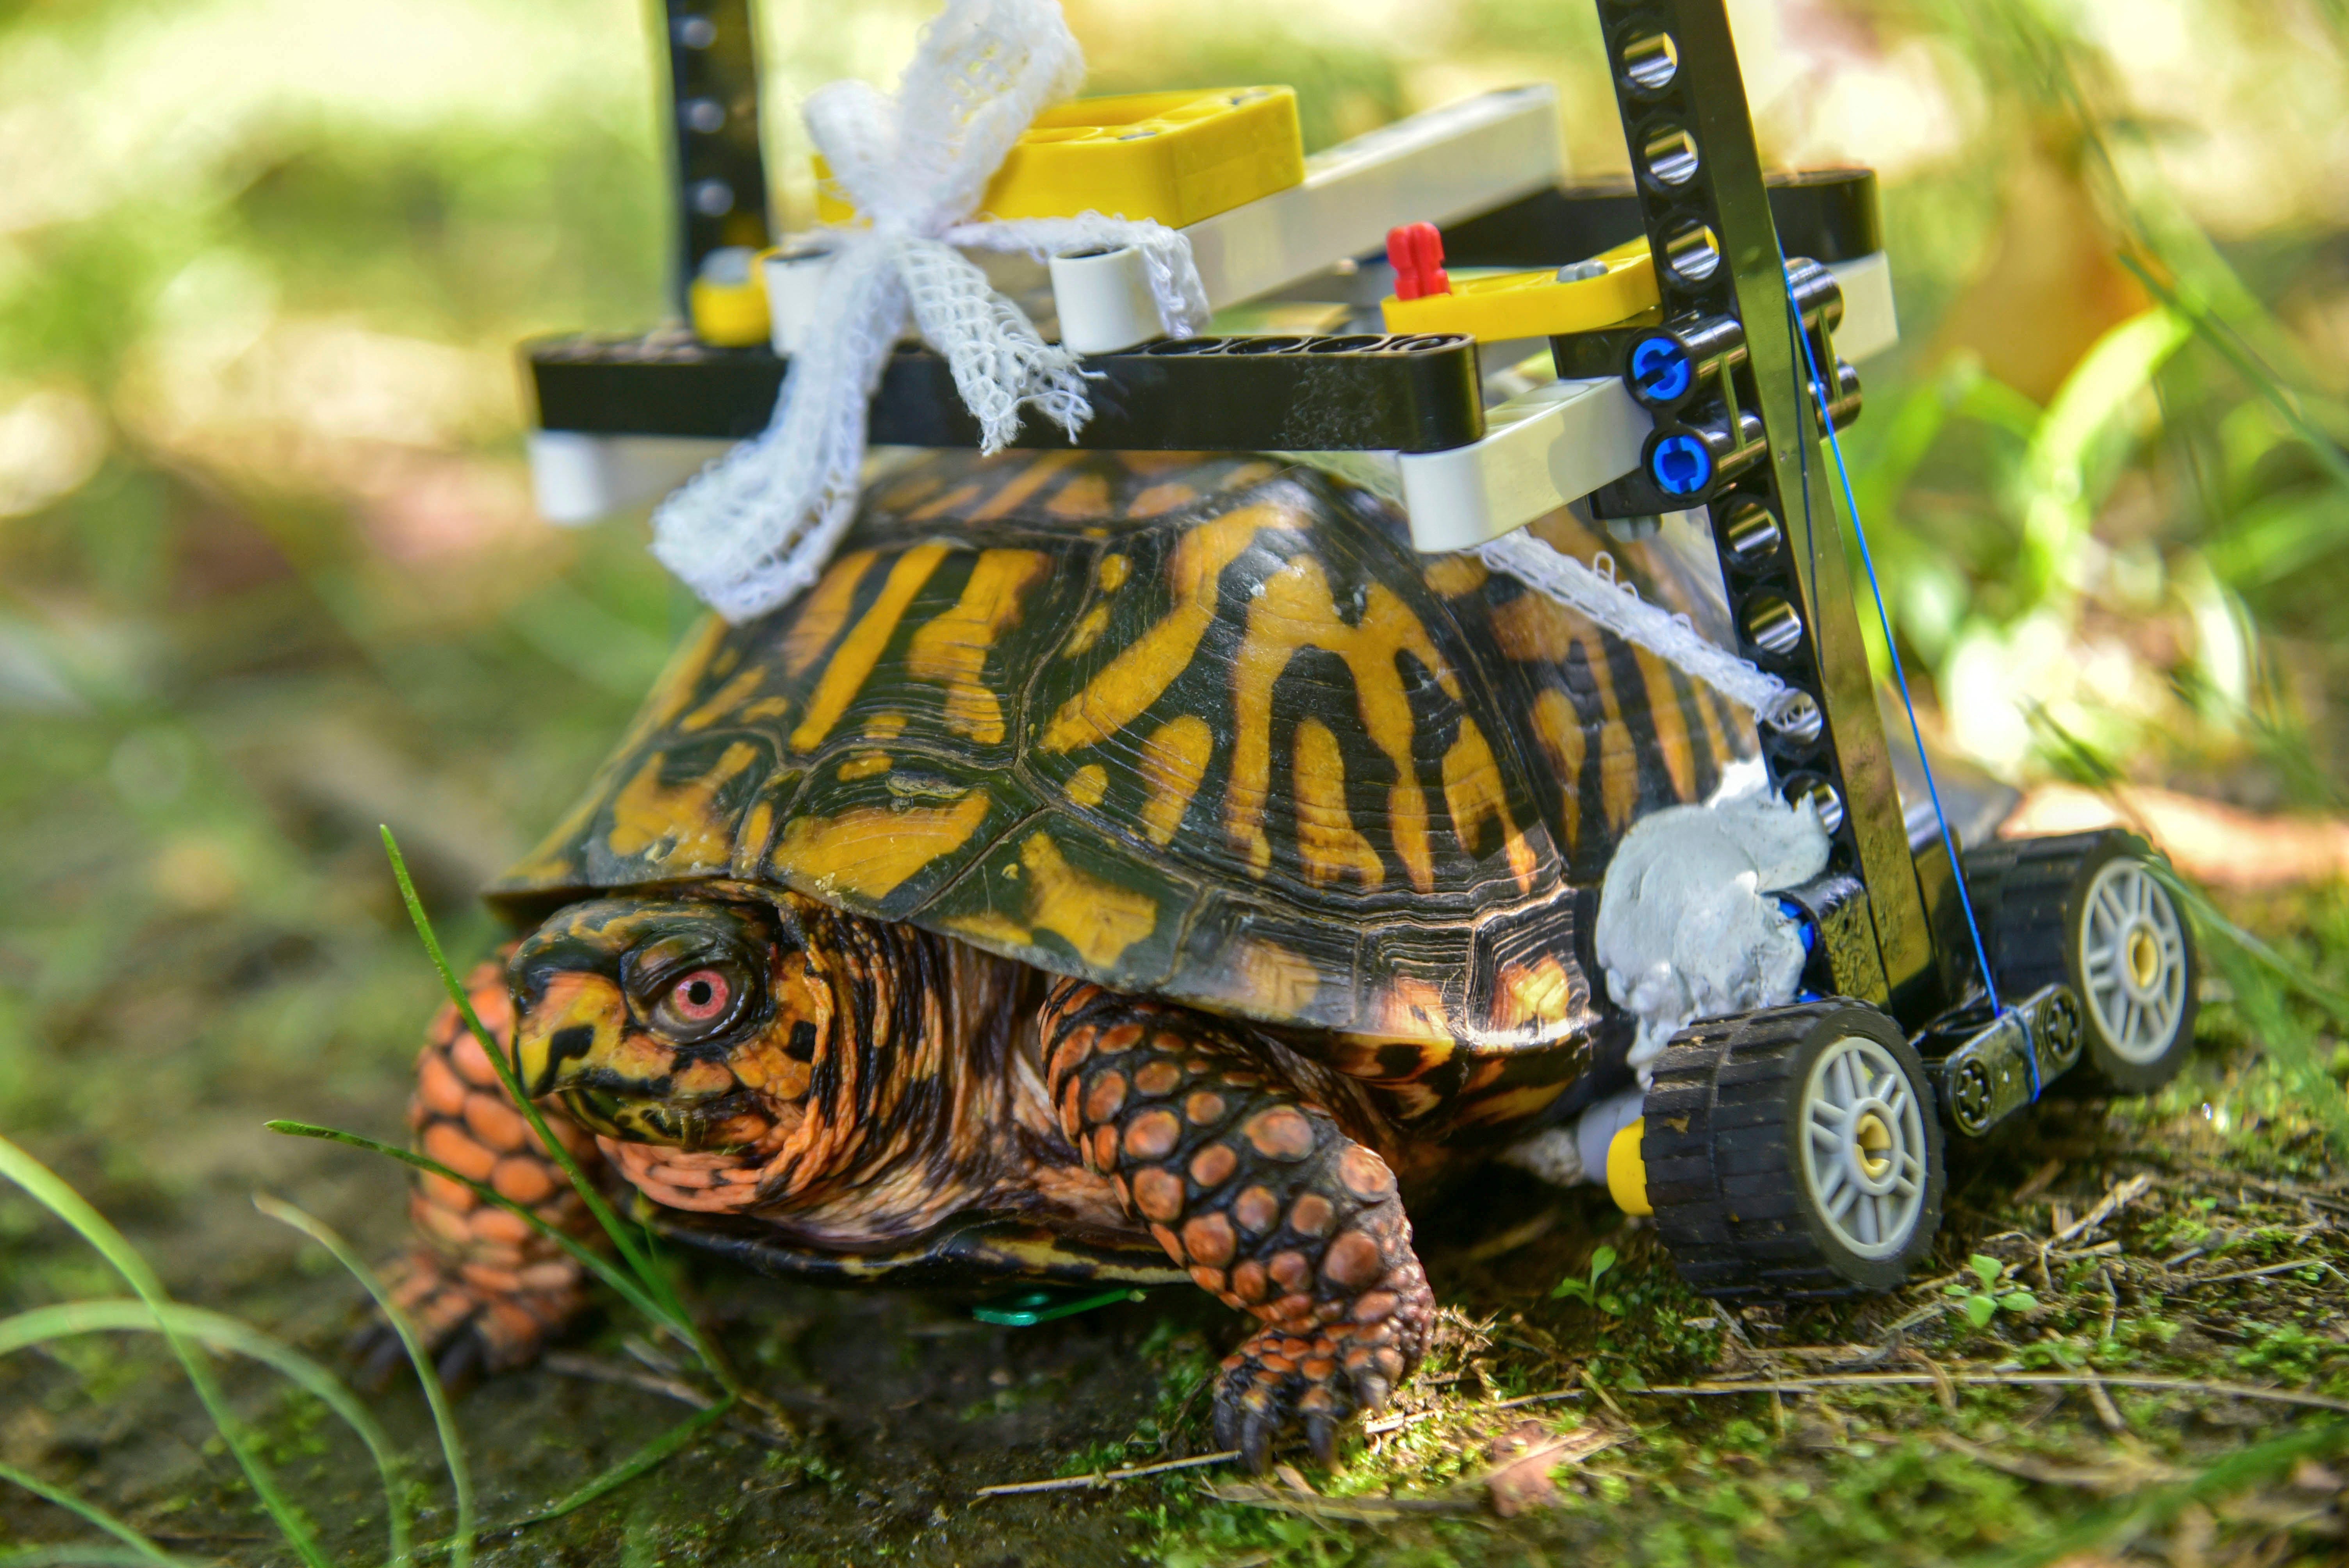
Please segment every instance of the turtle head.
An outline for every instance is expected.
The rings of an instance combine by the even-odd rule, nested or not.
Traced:
[[[514,1044],[516,1076],[531,1097],[559,1096],[567,1113],[598,1134],[697,1150],[747,1147],[802,1115],[817,1048],[832,1015],[830,990],[820,974],[811,974],[805,944],[789,912],[746,892],[743,896],[614,897],[576,903],[556,913],[520,944],[508,964],[516,1016]]]

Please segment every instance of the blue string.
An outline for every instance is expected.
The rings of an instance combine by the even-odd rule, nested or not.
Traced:
[[[1883,597],[1858,507],[1833,422],[1825,413],[1829,399],[1821,379],[1812,343],[1795,307],[1791,289],[1788,295],[1789,324],[1802,350],[1859,550],[1943,845],[1947,853],[1981,973],[1994,1015],[2002,1016],[2007,1010],[2000,998],[1962,872],[1956,845],[1942,806]],[[1798,450],[1806,477],[1804,500],[1806,531],[1816,538],[1808,500],[1807,480],[1808,442],[1797,439]],[[2035,1049],[2031,1048],[2027,1026],[2025,1057],[2031,1073],[2033,1099],[2037,1099],[2041,1088]]]

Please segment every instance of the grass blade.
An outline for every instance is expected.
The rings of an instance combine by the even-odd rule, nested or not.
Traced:
[[[2203,937],[2203,951],[2232,988],[2234,1006],[2295,1088],[2298,1099],[2323,1125],[2338,1154],[2349,1159],[2349,1103],[2320,1057],[2316,1035],[2292,1013],[2286,995],[2292,991],[2349,1022],[2349,1002],[2230,919],[2200,891],[2162,861],[2148,868],[2186,910]]]
[[[2333,438],[2307,417],[2274,373],[2245,348],[2206,305],[2178,291],[2132,255],[2123,253],[2118,259],[2162,305],[2183,318],[2249,382],[2308,448],[2313,459],[2339,483],[2349,486],[2349,457]]]
[[[571,1182],[629,1267],[679,1320],[685,1317],[684,1303],[678,1303],[667,1281],[636,1248],[636,1242],[571,1154],[547,1127],[547,1120],[514,1075],[514,1063],[507,1060],[507,1051],[485,1027],[448,961],[421,898],[416,896],[416,884],[409,876],[409,862],[399,855],[399,843],[387,826],[378,826],[383,836],[383,852],[392,859],[392,880],[399,883],[399,899],[409,906],[409,917],[424,944],[459,1015],[481,1047],[509,1095],[531,1121],[531,1127]]]
[[[156,1323],[182,1366],[225,1444],[287,1542],[312,1568],[328,1568],[316,1539],[242,1435],[202,1352],[175,1329],[163,1309],[173,1305],[145,1259],[98,1212],[52,1171],[5,1137],[0,1137],[0,1172],[72,1227],[116,1269],[154,1314]]]
[[[2024,462],[2023,566],[2029,601],[2034,603],[2077,579],[2077,558],[2091,535],[2095,512],[2114,476],[2096,461],[2106,433],[2118,427],[2137,396],[2151,386],[2161,366],[2192,335],[2192,325],[2177,313],[2157,306],[2107,329],[2068,374],[2032,434]]]
[[[465,1177],[423,1154],[353,1133],[286,1119],[274,1119],[264,1124],[266,1129],[277,1133],[339,1142],[373,1151],[464,1185],[485,1201],[511,1212],[564,1247],[571,1256],[652,1320],[685,1336],[688,1343],[694,1342],[685,1325],[669,1315],[645,1290],[636,1279],[528,1209],[495,1191],[492,1187]]]
[[[2349,996],[2299,966],[2268,943],[2228,918],[2207,896],[2165,864],[2157,863],[2152,869],[2157,877],[2190,910],[2198,923],[2216,932],[2272,975],[2278,982],[2343,1023],[2349,1024]]]
[[[2349,1026],[2349,994],[2330,985],[2228,917],[2199,887],[2182,877],[2165,861],[2155,861],[2148,867],[2205,932],[2220,934],[2273,975],[2282,984]],[[2026,717],[2066,770],[2085,786],[2095,789],[2121,820],[2152,842],[2154,837],[2117,789],[2126,779],[2120,769],[2098,748],[2071,731],[2034,702],[2025,707]]]
[[[509,1056],[480,1019],[449,963],[410,877],[394,835],[386,824],[378,828],[406,907],[450,997],[515,1104],[522,1109],[544,1148],[559,1165],[642,1288],[629,1295],[633,1302],[648,1295],[658,1306],[647,1315],[678,1336],[695,1353],[724,1388],[739,1396],[744,1391],[727,1362],[702,1335],[650,1246],[640,1243],[564,1145],[553,1134],[536,1103],[524,1093]]]
[[[2349,1444],[2349,1421],[2335,1421],[2294,1432],[2239,1450],[2188,1480],[2149,1490],[2074,1527],[1981,1561],[1996,1568],[2041,1568],[2068,1558],[2084,1557],[2115,1542],[2168,1523],[2189,1504],[2212,1501],[2282,1474],[2302,1459],[2328,1455]]]
[[[392,1300],[378,1276],[336,1232],[298,1208],[265,1194],[254,1193],[254,1203],[261,1212],[304,1233],[323,1246],[365,1287],[398,1336],[414,1367],[431,1412],[455,1496],[456,1529],[451,1546],[452,1562],[460,1568],[470,1565],[476,1528],[471,1480],[446,1391],[412,1323]]]
[[[2166,860],[2157,858],[2147,865],[2194,924],[2205,957],[2231,985],[2237,1008],[2341,1156],[2349,1157],[2349,1105],[2319,1057],[2316,1036],[2293,1015],[2287,995],[2294,993],[2340,1023],[2349,1024],[2349,997],[2228,917],[2203,890],[2178,873]],[[2026,711],[2034,728],[2051,740],[2054,753],[2085,782],[2096,789],[2122,821],[2135,825],[2150,842],[2153,837],[2119,793],[2121,772],[2105,755],[2034,705]]]
[[[685,1419],[544,1510],[487,1529],[484,1533],[500,1536],[560,1519],[596,1501],[662,1462],[688,1444],[702,1431],[732,1410],[739,1401],[739,1396],[730,1392],[704,1409]],[[431,1557],[448,1547],[448,1542],[429,1542],[417,1549],[418,1559]]]
[[[30,1491],[57,1506],[67,1510],[126,1543],[129,1561],[169,1566],[173,1561],[140,1532],[91,1504],[28,1473],[0,1463],[0,1479]],[[88,1548],[74,1548],[77,1553]]]
[[[740,1397],[730,1392],[708,1408],[683,1420],[603,1473],[544,1510],[512,1522],[505,1528],[517,1529],[554,1521],[592,1502],[665,1460],[735,1408]]]
[[[163,1310],[179,1332],[222,1350],[244,1356],[272,1367],[319,1399],[353,1429],[370,1452],[384,1486],[390,1555],[395,1562],[407,1556],[410,1542],[410,1516],[398,1481],[399,1461],[388,1436],[358,1400],[331,1372],[302,1353],[234,1317],[175,1303]],[[54,1338],[98,1332],[157,1332],[156,1312],[138,1301],[105,1299],[57,1304],[0,1319],[0,1356]]]

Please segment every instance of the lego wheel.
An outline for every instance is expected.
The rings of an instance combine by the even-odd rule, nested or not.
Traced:
[[[1696,1025],[1678,1035],[1660,1059],[1644,1105],[1641,1151],[1657,1229],[1684,1279],[1702,1294],[1719,1297],[1824,1297],[1885,1290],[1899,1284],[1930,1247],[1940,1222],[1943,1174],[1941,1132],[1923,1065],[1890,1017],[1868,1004],[1841,998],[1766,1009]]]
[[[2189,926],[2168,887],[2157,873],[2158,856],[2141,838],[2123,830],[2109,830],[2045,839],[2013,841],[1965,856],[1966,873],[2002,992],[2011,999],[2062,980],[2080,997],[2086,1046],[2080,1064],[2050,1088],[2085,1095],[2148,1094],[2174,1078],[2191,1054],[2199,965]]]

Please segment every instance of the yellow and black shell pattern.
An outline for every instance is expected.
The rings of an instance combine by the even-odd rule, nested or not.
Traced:
[[[1415,554],[1398,511],[1374,495],[1304,467],[1258,456],[1074,452],[925,455],[875,480],[853,529],[819,583],[786,606],[738,626],[710,619],[687,639],[626,737],[571,816],[490,894],[516,916],[597,892],[715,878],[777,883],[853,912],[931,929],[1054,972],[1263,1021],[1387,1042],[1508,1053],[1552,1046],[1586,1032],[1599,1016],[1585,956],[1597,883],[1625,826],[1659,805],[1702,799],[1754,744],[1751,717],[1677,672],[1470,557]],[[1626,581],[1721,637],[1718,610],[1664,552],[1600,541],[1562,513],[1537,529],[1583,561],[1609,549]]]

